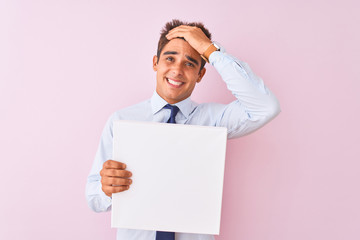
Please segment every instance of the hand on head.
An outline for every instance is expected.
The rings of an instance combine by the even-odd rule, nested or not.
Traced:
[[[200,55],[202,55],[212,43],[211,41],[200,28],[191,26],[183,25],[181,25],[169,31],[169,32],[166,36],[167,39],[170,40],[181,37],[185,39]]]

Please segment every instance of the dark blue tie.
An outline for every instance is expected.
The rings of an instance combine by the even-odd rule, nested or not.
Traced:
[[[168,104],[163,107],[166,109],[170,109],[171,111],[170,117],[168,121],[166,122],[169,123],[176,123],[175,121],[175,117],[179,110],[179,108],[177,106]]]
[[[156,234],[156,240],[174,240],[175,238],[175,233],[173,232],[169,232],[157,231]],[[170,109],[171,111],[170,117],[167,123],[176,123],[175,121],[175,117],[179,110],[179,109],[177,106],[168,104],[167,105],[163,107],[166,109]]]
[[[167,232],[157,231],[156,234],[156,240],[175,240],[175,233],[173,232]]]

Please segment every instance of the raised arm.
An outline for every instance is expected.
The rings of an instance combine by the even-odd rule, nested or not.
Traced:
[[[221,76],[228,88],[237,99],[237,100],[227,105],[226,106],[221,116],[218,120],[217,125],[222,126],[226,126],[228,129],[228,138],[234,138],[239,137],[250,133],[262,127],[280,113],[280,106],[278,101],[274,94],[266,87],[262,79],[255,75],[247,64],[226,53],[224,49],[221,46],[220,51],[213,52],[210,56],[209,60]]]
[[[219,51],[215,51],[217,48],[211,47],[212,43],[200,29],[196,27],[186,26],[180,26],[171,30],[167,36],[168,40],[181,37],[185,39],[200,55],[204,55],[215,68],[221,76],[228,88],[237,99],[237,100],[223,107],[220,107],[218,112],[220,113],[215,125],[218,126],[223,126],[228,128],[228,138],[236,138],[250,133],[263,126],[275,117],[280,111],[280,106],[278,101],[269,89],[265,85],[262,79],[255,75],[247,64],[226,53],[224,48],[220,47]]]

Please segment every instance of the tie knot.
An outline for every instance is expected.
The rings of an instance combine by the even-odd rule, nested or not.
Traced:
[[[168,123],[176,123],[175,121],[175,117],[179,110],[179,108],[177,106],[168,104],[164,106],[165,109],[169,109],[171,110],[170,119],[169,117]]]

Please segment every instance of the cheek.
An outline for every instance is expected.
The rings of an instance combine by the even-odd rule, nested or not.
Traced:
[[[165,74],[167,71],[167,67],[165,66],[160,66],[162,67],[158,67],[158,73],[161,75]]]
[[[189,84],[187,88],[187,92],[188,91],[192,92],[196,85],[196,81],[192,81],[190,82],[189,83]]]
[[[194,84],[199,80],[200,76],[196,71],[196,73],[192,72],[194,73],[190,73],[192,74],[188,76],[188,78],[191,82],[191,84]]]
[[[157,77],[158,75],[161,79],[165,73],[164,68],[158,68],[157,75]]]

